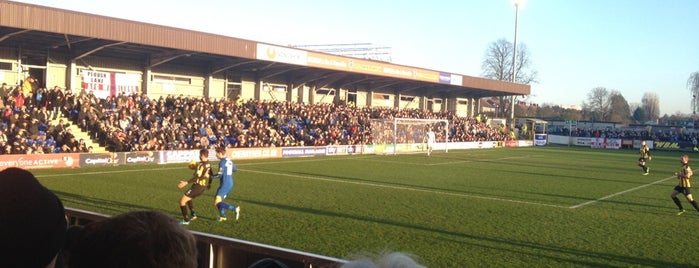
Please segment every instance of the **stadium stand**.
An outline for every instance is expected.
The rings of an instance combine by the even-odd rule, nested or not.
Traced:
[[[46,106],[40,106],[34,101],[17,101],[35,98],[33,91],[26,97],[18,90],[16,94],[3,99],[2,122],[0,128],[5,154],[80,152],[89,152],[88,147],[93,146],[92,153],[106,150],[114,152],[211,148],[217,146],[236,148],[372,144],[370,118],[390,119],[395,117],[445,119],[450,120],[449,141],[499,141],[509,139],[504,129],[490,126],[473,118],[460,118],[449,112],[432,113],[424,110],[375,107],[354,108],[343,104],[308,104],[283,101],[262,101],[250,99],[240,104],[231,100],[211,101],[207,99],[172,95],[152,100],[146,95],[122,95],[115,98],[100,99],[89,93],[82,93],[76,98],[67,98],[55,119],[50,120]]]

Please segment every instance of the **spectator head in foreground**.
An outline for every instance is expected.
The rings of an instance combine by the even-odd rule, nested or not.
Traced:
[[[339,267],[341,268],[426,268],[426,267],[416,262],[416,260],[411,256],[405,253],[399,252],[391,252],[382,255],[378,257],[376,261],[374,261],[369,258],[365,257],[361,257],[350,261]]]
[[[0,171],[0,267],[55,267],[58,255],[63,247],[66,237],[67,223],[63,204],[55,194],[41,184],[32,173],[23,169],[11,167]]]
[[[104,268],[115,267],[173,267],[184,268],[197,267],[197,251],[195,238],[190,231],[179,225],[176,219],[162,212],[149,210],[150,211],[131,211],[103,220],[89,223],[77,233],[68,247],[69,251],[68,267],[73,268],[102,267]]]

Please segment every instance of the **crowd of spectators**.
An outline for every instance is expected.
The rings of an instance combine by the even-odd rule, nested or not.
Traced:
[[[278,147],[375,144],[377,140],[372,129],[372,119],[412,118],[435,119],[448,119],[450,124],[446,126],[435,124],[434,128],[448,128],[448,131],[435,131],[441,134],[438,140],[445,141],[444,133],[449,133],[449,141],[469,141],[506,140],[509,136],[501,129],[493,128],[474,119],[459,118],[448,112],[435,113],[414,109],[399,109],[380,107],[368,107],[356,108],[351,105],[322,103],[312,105],[294,102],[266,100],[236,100],[226,99],[216,100],[172,95],[150,100],[146,94],[111,97],[101,100],[88,93],[79,97],[76,121],[80,127],[87,130],[114,151],[166,150],[210,148],[216,146],[236,148],[257,147]],[[425,133],[427,125],[420,125],[414,133]]]
[[[70,89],[64,90],[58,87],[49,89],[37,87],[34,79],[29,78],[19,85],[15,86],[9,86],[4,82],[0,87],[0,154],[34,154],[72,152],[90,152],[84,140],[75,138],[70,127],[70,123],[61,119],[61,114],[65,114],[74,108],[74,97]],[[58,119],[58,123],[51,123],[54,119]]]
[[[416,109],[400,109],[384,107],[357,107],[345,104],[307,104],[294,102],[269,100],[215,99],[171,95],[151,100],[146,94],[120,95],[100,99],[90,91],[84,91],[74,96],[71,90],[55,87],[49,90],[38,87],[29,81],[13,87],[3,84],[0,93],[0,146],[3,154],[17,154],[79,152],[90,152],[83,140],[76,140],[71,130],[78,127],[111,151],[169,150],[210,148],[220,146],[235,148],[254,147],[276,147],[374,144],[381,141],[372,130],[372,119],[412,118],[449,120],[449,125],[439,124],[411,126],[412,142],[421,142],[428,127],[434,128],[438,142],[447,140],[451,142],[468,141],[506,140],[511,138],[510,134],[501,127],[492,127],[475,118],[456,117],[453,112],[432,112]],[[69,120],[52,123],[52,119],[65,117]],[[400,141],[411,142],[409,137]]]
[[[690,131],[685,128],[670,128],[672,129],[655,128],[650,126],[632,128],[628,127],[624,128],[612,128],[608,127],[600,128],[579,128],[557,127],[553,127],[549,129],[548,133],[551,134],[576,137],[599,138],[616,138],[623,139],[646,140],[676,142],[690,142],[699,138],[699,134],[695,131]]]

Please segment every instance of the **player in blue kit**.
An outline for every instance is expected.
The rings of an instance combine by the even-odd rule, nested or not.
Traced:
[[[223,202],[232,191],[234,184],[233,173],[237,171],[237,168],[231,159],[226,158],[226,149],[222,147],[218,147],[216,150],[216,156],[220,159],[218,172],[219,173],[213,176],[220,178],[220,184],[217,190],[214,204],[217,208],[220,216],[218,220],[219,222],[227,220],[225,210],[230,210],[235,212],[235,219],[238,220],[240,215],[240,206],[236,206]]]

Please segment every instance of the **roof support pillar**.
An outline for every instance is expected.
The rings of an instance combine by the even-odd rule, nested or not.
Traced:
[[[152,69],[149,67],[145,67],[142,73],[142,77],[141,92],[146,94],[150,93],[150,89],[151,81],[150,77],[152,77]]]
[[[374,91],[373,89],[367,89],[366,105],[367,107],[371,107],[372,105],[372,103]]]
[[[69,62],[68,70],[66,76],[66,87],[72,90],[76,96],[79,96],[82,92],[82,87],[79,87],[79,83],[76,80],[77,66],[74,59]]]
[[[315,104],[316,86],[314,85],[309,88],[308,104]]]
[[[403,108],[400,105],[401,98],[401,94],[396,90],[394,96],[393,108],[399,109]]]
[[[295,101],[294,96],[294,84],[289,82],[289,83],[286,84],[286,100],[287,102],[291,102]]]

